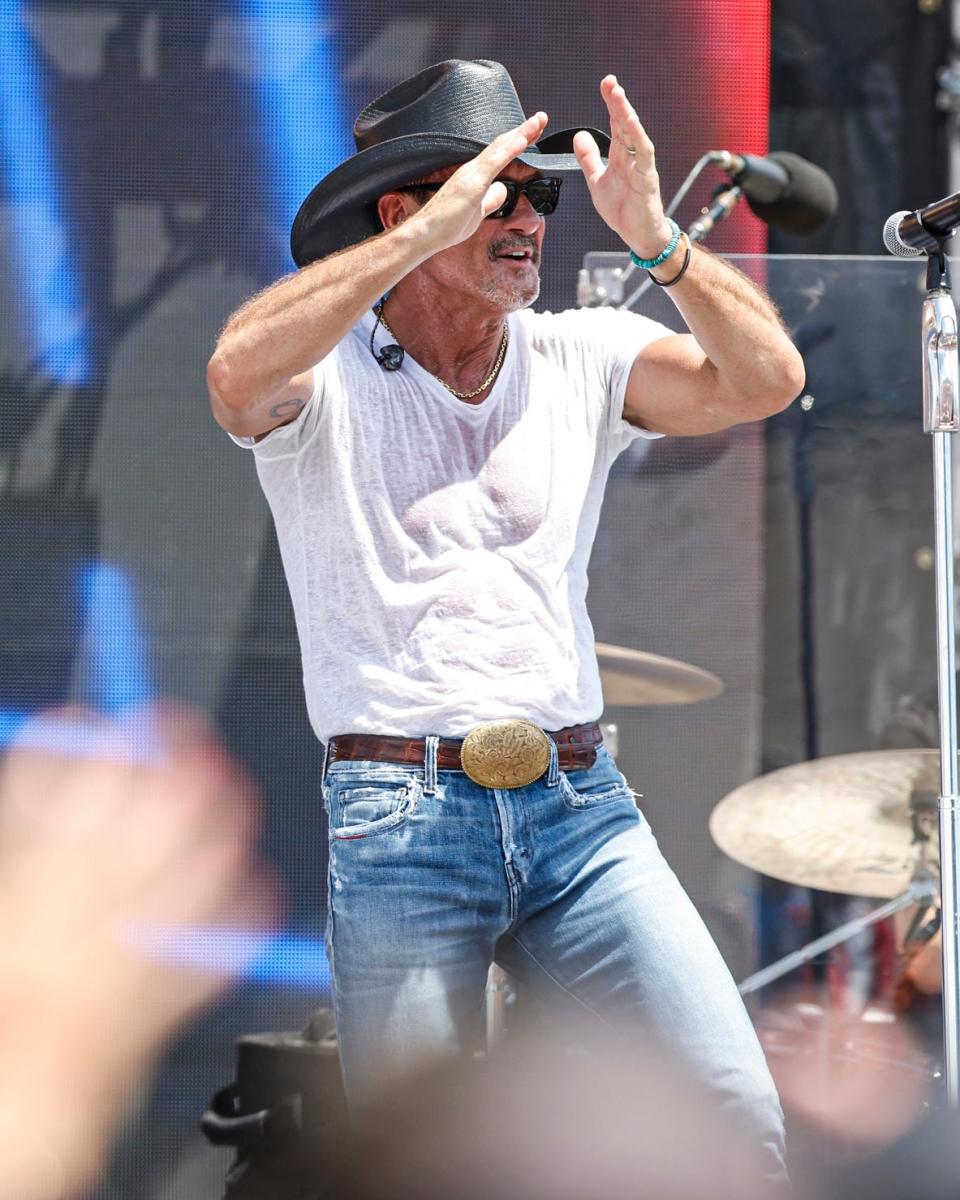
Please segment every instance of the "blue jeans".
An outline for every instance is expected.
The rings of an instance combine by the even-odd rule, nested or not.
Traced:
[[[487,971],[494,960],[543,998],[563,1001],[588,1020],[629,1032],[653,1031],[691,1074],[753,1128],[766,1156],[769,1177],[783,1175],[783,1120],[779,1101],[756,1036],[732,978],[697,911],[666,862],[621,772],[602,746],[592,769],[558,772],[555,750],[548,774],[526,787],[511,790],[485,789],[460,772],[435,769],[435,739],[428,739],[425,766],[338,760],[331,763],[324,783],[330,830],[328,947],[333,975],[338,1038],[348,1100],[353,1108],[376,1095],[386,1081],[430,1056],[468,1051],[477,1045]]]

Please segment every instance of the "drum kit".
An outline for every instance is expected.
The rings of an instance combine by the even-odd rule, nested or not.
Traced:
[[[755,973],[740,984],[741,994],[752,992],[858,934],[864,928],[911,906],[924,913],[939,897],[938,812],[939,752],[917,749],[852,753],[800,763],[764,775],[734,790],[718,804],[710,818],[710,832],[720,848],[737,861],[774,878],[805,887],[888,901]]]
[[[921,917],[935,904],[939,893],[937,817],[939,754],[936,750],[914,749],[852,753],[803,762],[766,774],[735,789],[719,802],[710,817],[710,833],[721,850],[736,861],[774,879],[804,887],[886,901],[746,978],[739,986],[742,994],[752,993],[851,938],[868,926],[913,906]],[[719,697],[725,688],[719,677],[699,667],[655,654],[597,642],[596,649],[606,707],[688,704]],[[488,983],[487,1032],[488,1049],[499,1043],[503,1030],[503,993],[511,987],[504,973],[494,966]],[[603,724],[604,738],[614,756],[617,752],[615,724]]]
[[[867,926],[911,906],[925,912],[938,896],[937,802],[939,779],[939,753],[933,750],[919,749],[852,753],[803,762],[766,774],[734,790],[717,804],[708,823],[713,840],[729,857],[763,874],[798,886],[888,901],[750,976],[739,985],[743,994],[754,991],[854,936]],[[614,646],[596,644],[605,701],[609,706],[691,703],[721,695],[723,681],[705,670],[676,660]]]

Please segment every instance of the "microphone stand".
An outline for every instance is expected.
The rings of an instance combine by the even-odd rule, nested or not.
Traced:
[[[922,308],[921,329],[923,364],[923,428],[933,439],[937,651],[941,790],[938,798],[942,935],[944,1059],[948,1103],[951,1108],[960,1107],[960,981],[957,976],[960,959],[960,927],[958,923],[958,867],[960,848],[958,753],[956,677],[956,627],[952,495],[952,435],[960,430],[960,371],[958,367],[957,313],[952,294],[943,240],[928,250],[926,293]]]
[[[687,234],[691,242],[702,242],[717,224],[731,213],[744,194],[739,185],[726,183],[718,186],[714,191],[711,205],[701,211],[701,215],[688,227]]]
[[[702,209],[700,215],[685,231],[691,243],[703,242],[716,225],[731,213],[743,195],[743,191],[737,184],[723,183],[718,186],[714,193],[711,205]],[[648,276],[632,294],[615,307],[629,309],[654,284]]]

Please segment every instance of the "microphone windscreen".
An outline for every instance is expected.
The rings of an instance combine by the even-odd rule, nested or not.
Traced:
[[[883,231],[883,242],[885,247],[890,254],[900,257],[918,257],[922,255],[923,251],[908,244],[899,238],[899,229],[902,219],[911,215],[910,211],[905,210],[892,213],[885,223]]]
[[[761,203],[746,196],[751,210],[766,223],[786,233],[797,235],[807,235],[821,228],[835,213],[839,201],[833,180],[823,169],[795,154],[788,152],[774,152],[767,157],[782,166],[789,178],[789,185],[775,201]]]

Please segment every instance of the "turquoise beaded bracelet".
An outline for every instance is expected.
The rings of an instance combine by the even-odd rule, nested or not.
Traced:
[[[642,259],[631,250],[630,257],[633,264],[646,270],[650,270],[660,265],[667,260],[679,244],[682,232],[678,224],[670,218],[666,218],[671,228],[671,238],[659,255],[652,259]]]

